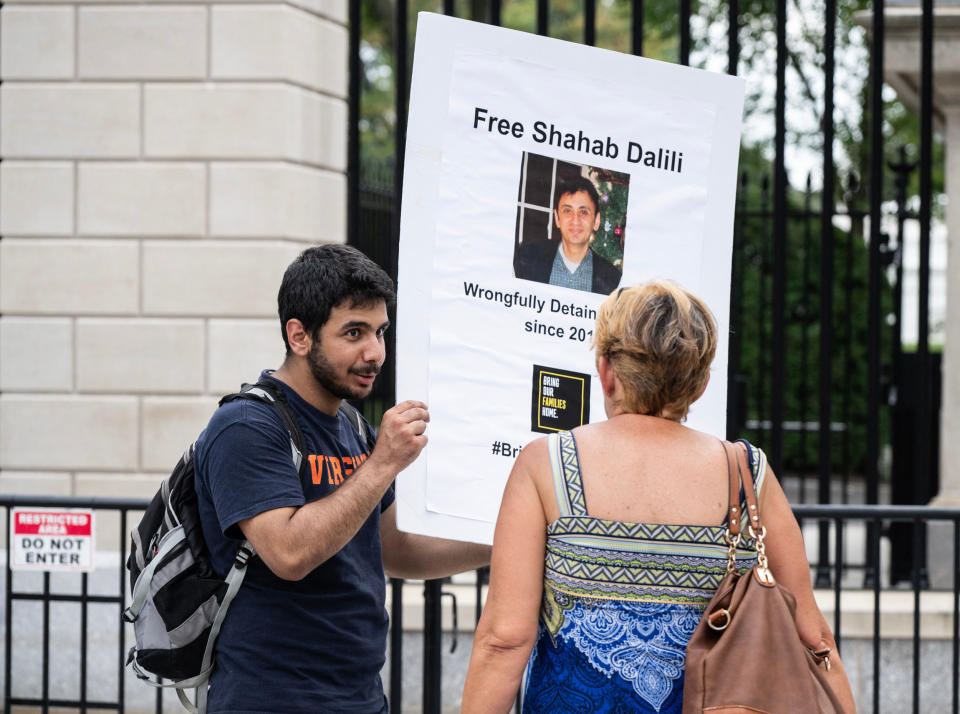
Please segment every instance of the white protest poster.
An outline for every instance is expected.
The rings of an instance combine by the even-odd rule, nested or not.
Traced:
[[[520,448],[539,436],[606,418],[591,343],[597,307],[614,289],[659,277],[671,278],[707,300],[719,323],[720,341],[709,388],[688,416],[689,426],[722,436],[725,430],[727,332],[734,205],[744,84],[736,78],[423,12],[418,20],[407,136],[398,270],[397,399],[424,399],[431,409],[427,449],[398,479],[398,526],[405,531],[489,543],[506,479]]]

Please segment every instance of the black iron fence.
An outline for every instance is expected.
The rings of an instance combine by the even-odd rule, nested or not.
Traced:
[[[831,542],[825,561],[812,563],[812,570],[829,569],[833,576],[831,590],[819,592],[845,659],[857,655],[867,667],[848,667],[861,684],[855,688],[860,710],[878,712],[895,700],[914,711],[960,711],[960,509],[863,505],[797,505],[794,510],[801,522],[823,524]],[[90,573],[57,574],[55,584],[52,575],[11,571],[11,542],[7,543],[4,573],[5,609],[3,711],[86,711],[90,710],[176,712],[182,710],[175,698],[165,698],[138,683],[125,687],[124,661],[133,633],[120,617],[129,589],[123,568],[128,532],[147,502],[140,499],[96,499],[19,496],[0,496],[8,525],[13,507],[93,508],[100,518],[110,517],[120,544],[115,562],[117,570],[91,589]],[[456,702],[442,702],[441,691],[444,669],[441,617],[446,584],[430,580],[423,585],[423,641],[421,710],[427,714],[456,710]],[[908,526],[915,556],[928,546],[924,534],[927,528],[939,528],[940,574],[932,583],[918,567],[909,573],[909,589],[890,587],[890,557],[881,557],[881,534],[895,523]],[[401,712],[404,700],[416,700],[418,692],[404,691],[403,580],[391,580],[390,674],[388,688],[392,711]],[[874,563],[885,564],[869,589],[862,588],[859,574],[866,565],[859,548],[849,557],[848,541],[866,535]],[[61,643],[53,609],[69,604],[79,610],[68,622],[79,633],[70,651]],[[487,573],[477,571],[475,611],[462,616],[475,622],[480,616]],[[106,644],[108,663],[88,667],[95,655],[102,660],[105,652],[94,652],[90,641],[111,633],[116,642]],[[922,617],[933,617],[938,625],[935,642],[921,630]],[[34,660],[31,688],[14,674],[23,671],[23,660]],[[93,607],[103,608],[95,628],[87,626]],[[908,598],[911,607],[889,603],[890,597]],[[910,626],[893,623],[893,615],[910,618]],[[940,599],[932,606],[923,600],[934,595]],[[22,608],[32,608],[29,618],[23,616]],[[859,604],[849,605],[848,598],[859,599]],[[114,680],[105,684],[96,677]],[[40,652],[25,652],[35,646]]]
[[[884,95],[885,1],[881,0],[721,2],[621,3],[477,0],[436,4],[406,0],[350,0],[349,241],[372,255],[395,276],[413,22],[417,10],[429,10],[668,60],[721,68],[748,78],[748,117],[743,134],[731,282],[731,326],[728,381],[728,438],[747,437],[766,446],[774,470],[801,478],[798,502],[925,504],[938,491],[939,355],[930,338],[930,236],[935,194],[943,190],[941,146],[933,139],[933,0],[917,0],[919,101],[912,109]],[[906,224],[917,226],[920,258],[916,315],[904,316],[902,257]],[[900,328],[907,317],[918,324],[916,344],[903,345]],[[804,183],[787,159],[800,153],[812,170]],[[375,393],[384,405],[393,403],[392,376]],[[788,16],[799,17],[805,35],[788,34]],[[763,71],[776,80],[774,89],[756,92]],[[776,53],[768,68],[758,63],[769,45]],[[799,114],[817,119],[814,127],[797,127]],[[725,27],[726,35],[710,33],[702,28]],[[392,349],[384,373],[392,375]],[[759,124],[773,131],[760,137]]]

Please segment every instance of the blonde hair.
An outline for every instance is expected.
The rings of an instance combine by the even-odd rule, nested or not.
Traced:
[[[716,351],[717,329],[714,317],[702,300],[670,280],[657,280],[613,292],[601,305],[597,316],[594,343],[597,359],[606,356],[623,386],[624,397],[620,405],[626,412],[679,419],[685,416],[691,404],[702,394],[709,377],[709,370]]]

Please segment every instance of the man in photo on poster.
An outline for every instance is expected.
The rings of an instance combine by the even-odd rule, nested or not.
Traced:
[[[599,194],[592,181],[582,176],[564,180],[557,185],[554,209],[554,219],[562,240],[528,240],[518,246],[515,267],[516,277],[606,295],[613,291],[619,283],[622,273],[615,266],[590,248],[601,221]]]

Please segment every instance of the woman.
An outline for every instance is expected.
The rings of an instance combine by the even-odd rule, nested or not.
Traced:
[[[534,441],[520,453],[505,489],[495,533],[490,589],[474,642],[462,712],[507,712],[514,702],[525,666],[529,662],[523,712],[681,712],[686,645],[726,569],[725,518],[728,505],[728,472],[725,452],[719,439],[682,425],[690,405],[705,391],[717,340],[714,318],[701,300],[669,281],[657,281],[612,293],[599,308],[595,333],[596,360],[608,420]],[[801,535],[786,498],[759,448],[749,447],[755,484],[767,531],[766,552],[773,575],[797,596],[797,632],[808,646],[836,650],[832,634],[815,601]],[[856,711],[840,658],[834,654],[828,678],[848,712]],[[751,542],[743,542],[735,562],[744,570],[756,563]]]

